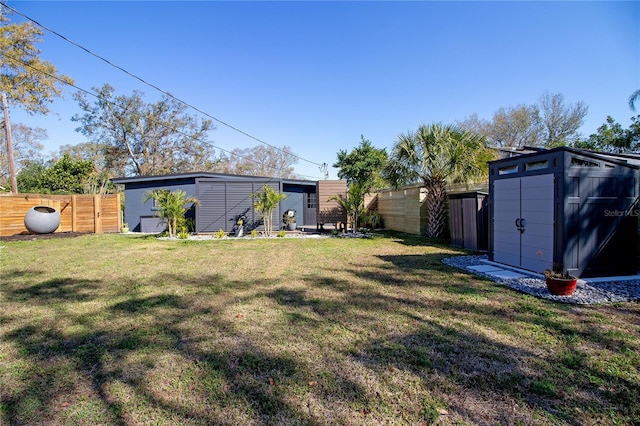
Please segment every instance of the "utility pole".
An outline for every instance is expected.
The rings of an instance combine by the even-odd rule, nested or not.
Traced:
[[[324,179],[327,180],[329,176],[328,170],[328,166],[327,163],[324,163],[319,167],[320,171],[324,173]]]
[[[15,166],[15,162],[13,152],[13,144],[9,114],[8,106],[7,101],[6,94],[2,92],[2,103],[4,115],[4,126],[6,135],[7,149],[7,153],[10,171],[11,185],[11,189],[12,193],[16,194],[18,193],[17,186],[17,182]]]

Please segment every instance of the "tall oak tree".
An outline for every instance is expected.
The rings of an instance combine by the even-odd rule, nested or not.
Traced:
[[[86,93],[79,91],[73,96],[85,114],[73,116],[72,120],[81,123],[77,130],[87,137],[89,141],[104,145],[106,167],[113,175],[158,175],[203,170],[212,168],[214,151],[211,143],[207,141],[208,132],[214,128],[211,120],[201,120],[186,113],[187,106],[168,95],[163,95],[160,101],[145,104],[142,92],[136,90],[130,96],[115,95],[113,86],[106,84],[99,88],[92,88],[97,95],[93,103],[88,99]]]

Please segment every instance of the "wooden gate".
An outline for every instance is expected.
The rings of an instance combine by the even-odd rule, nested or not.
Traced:
[[[61,222],[55,233],[68,232],[90,233],[119,232],[121,224],[120,194],[93,195],[89,194],[64,195],[17,194],[0,195],[0,237],[29,233],[24,224],[24,217],[27,211],[35,206],[43,205],[55,208],[60,212]]]

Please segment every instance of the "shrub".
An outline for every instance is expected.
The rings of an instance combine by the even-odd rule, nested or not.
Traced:
[[[362,227],[374,229],[380,228],[382,225],[382,218],[379,212],[374,210],[365,210],[362,214],[360,218],[360,224]]]
[[[195,197],[188,197],[185,191],[181,190],[170,191],[166,189],[149,190],[144,194],[143,201],[146,202],[152,198],[157,203],[158,207],[154,215],[167,220],[167,225],[169,237],[174,237],[179,230],[188,226],[186,221],[184,215],[187,210],[184,206],[189,203],[197,205],[201,205]]]
[[[275,191],[270,185],[265,184],[261,190],[263,191],[252,194],[254,201],[254,209],[258,212],[262,213],[266,236],[271,236],[272,226],[272,213],[279,203],[286,198],[286,195]]]

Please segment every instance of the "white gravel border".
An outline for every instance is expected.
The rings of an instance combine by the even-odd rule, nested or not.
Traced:
[[[640,301],[640,280],[636,279],[612,281],[597,281],[579,280],[576,290],[571,296],[556,296],[549,293],[544,280],[540,274],[532,274],[523,278],[502,279],[468,268],[472,266],[487,264],[488,259],[486,255],[475,255],[471,256],[459,256],[442,259],[443,264],[464,270],[475,275],[482,276],[518,291],[538,297],[566,303],[581,304],[580,305],[619,302]]]

